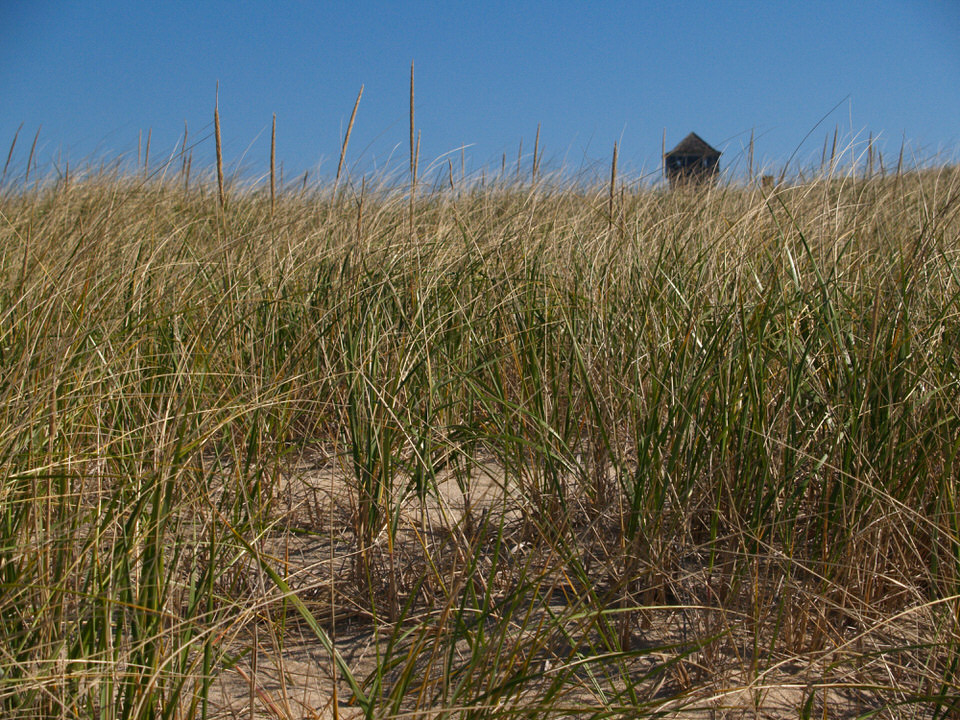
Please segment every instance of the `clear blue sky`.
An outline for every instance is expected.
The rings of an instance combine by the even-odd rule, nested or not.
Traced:
[[[416,123],[422,132],[421,167],[465,146],[468,170],[499,167],[502,152],[514,164],[521,139],[528,164],[538,122],[545,166],[572,171],[608,163],[614,142],[621,142],[621,168],[635,174],[657,168],[664,127],[668,149],[692,130],[723,151],[722,166],[746,165],[743,150],[755,130],[756,163],[779,167],[799,148],[797,159],[819,158],[825,136],[839,126],[843,140],[863,142],[872,131],[888,156],[897,154],[903,136],[920,160],[936,156],[955,161],[960,140],[960,0],[939,0],[696,2],[457,2],[192,2],[0,0],[0,163],[20,123],[24,123],[11,166],[22,172],[37,127],[40,164],[136,155],[138,133],[152,129],[151,164],[175,150],[187,121],[196,168],[213,162],[212,116],[217,82],[227,165],[255,177],[268,169],[270,117],[278,115],[278,154],[287,178],[305,172],[333,175],[353,102],[361,85],[366,86],[347,156],[357,172],[387,165],[400,172],[407,164],[409,67],[416,62]],[[828,112],[829,116],[801,147],[804,138]]]

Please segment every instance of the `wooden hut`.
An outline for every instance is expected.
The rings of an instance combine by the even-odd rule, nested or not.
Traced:
[[[664,169],[671,186],[675,187],[682,184],[696,184],[714,181],[719,173],[719,160],[721,153],[712,147],[692,131],[675,147],[664,155]]]

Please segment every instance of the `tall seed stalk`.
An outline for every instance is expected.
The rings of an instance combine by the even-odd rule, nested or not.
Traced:
[[[334,194],[336,193],[345,159],[347,148],[361,98],[365,87],[362,84],[355,102],[350,118],[345,136],[342,144],[340,156],[333,188]]]
[[[219,206],[222,211],[225,207],[225,196],[223,166],[222,145],[220,124],[218,102],[218,96],[219,84],[217,81],[214,118],[216,158]]]
[[[2,175],[0,178],[0,185],[1,187],[6,177],[7,172],[19,134],[24,124],[21,122],[14,134],[5,163]]]
[[[535,186],[537,180],[537,176],[539,167],[539,142],[541,125],[538,123],[535,140],[532,169],[532,182]]]
[[[612,159],[608,205],[608,229],[612,228],[614,220],[614,212],[616,192],[617,167],[618,155],[618,144],[615,142]]]
[[[522,160],[522,148],[523,142],[522,137],[519,142],[516,166],[516,180],[519,185],[521,180]]]
[[[182,176],[186,174],[186,169],[188,153],[188,130],[187,121],[184,119],[184,131],[181,152],[181,174]]]
[[[33,162],[34,155],[39,136],[41,126],[39,125],[33,140],[27,162],[24,180],[24,185],[28,185],[30,172]]]
[[[149,171],[149,159],[152,135],[152,128],[148,128],[148,136],[146,141],[143,165],[143,170],[144,176],[147,176]]]
[[[414,62],[411,60],[410,77],[409,120],[410,164],[409,219],[409,230],[411,239],[414,239],[415,227],[415,204],[417,180],[419,139],[415,140],[415,127]]]
[[[272,119],[270,158],[270,210],[271,218],[274,214],[276,205],[276,113],[274,113]]]
[[[666,129],[664,126],[662,133],[661,158],[661,177],[666,180],[666,152],[665,148],[666,136]]]

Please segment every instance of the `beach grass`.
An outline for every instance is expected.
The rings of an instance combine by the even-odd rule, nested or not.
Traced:
[[[588,187],[545,177],[478,180],[418,185],[412,107],[410,182],[353,181],[344,170],[345,137],[335,184],[276,188],[272,163],[270,190],[217,180],[101,171],[3,187],[0,205],[0,715],[7,718],[424,717],[838,717],[955,717],[960,711],[960,302],[960,171],[952,165],[864,177],[838,170],[776,186],[733,182],[671,191],[632,184],[612,165],[609,179]]]

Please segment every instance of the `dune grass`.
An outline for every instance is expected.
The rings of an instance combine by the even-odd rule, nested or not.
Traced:
[[[462,184],[408,196],[374,184],[276,192],[106,173],[3,191],[0,205],[0,715],[7,718],[420,717],[722,717],[725,711],[805,716],[951,717],[960,712],[960,522],[957,452],[960,446],[960,170],[945,167],[868,179],[833,174],[776,189],[719,185],[703,192],[617,189],[560,187],[552,183]],[[309,652],[313,676],[299,676],[288,667],[297,652]]]

